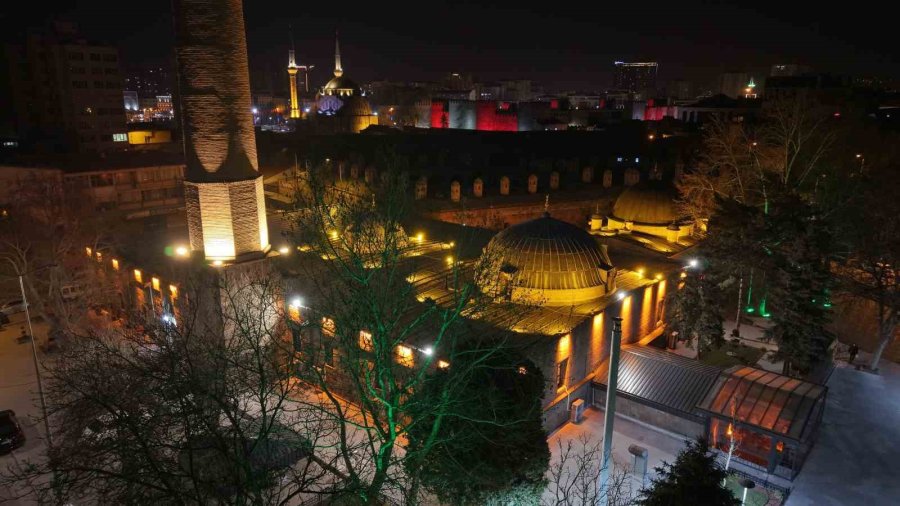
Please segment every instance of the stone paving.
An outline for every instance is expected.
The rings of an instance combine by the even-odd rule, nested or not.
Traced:
[[[874,506],[900,504],[900,396],[900,365],[882,360],[880,374],[876,375],[839,364],[828,381],[829,391],[823,420],[818,440],[799,475],[786,504],[790,506],[818,506],[857,505]],[[868,363],[869,355],[861,352],[856,363]]]

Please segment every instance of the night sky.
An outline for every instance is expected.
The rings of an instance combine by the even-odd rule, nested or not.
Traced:
[[[268,71],[279,79],[287,58],[289,24],[293,25],[299,62],[316,64],[309,84],[322,85],[332,74],[334,28],[340,28],[345,74],[360,82],[384,78],[395,80],[436,80],[447,71],[469,72],[479,79],[530,78],[552,90],[600,90],[610,85],[613,60],[658,60],[661,85],[670,79],[685,78],[703,83],[726,71],[750,71],[763,76],[772,63],[801,63],[829,72],[899,77],[900,46],[890,42],[896,34],[892,17],[877,2],[846,2],[846,8],[834,8],[829,1],[794,6],[794,2],[725,4],[714,2],[544,2],[541,8],[527,7],[525,2],[492,2],[490,7],[477,2],[423,1],[411,3],[370,1],[360,2],[244,0],[251,68],[256,74]],[[116,1],[84,0],[60,3],[55,10],[44,2],[16,3],[13,13],[8,2],[3,8],[2,27],[7,34],[24,25],[23,19],[37,23],[52,16],[76,21],[85,36],[120,46],[125,69],[164,62],[172,53],[171,3],[167,0]]]

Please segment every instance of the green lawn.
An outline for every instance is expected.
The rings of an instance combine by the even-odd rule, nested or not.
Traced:
[[[745,506],[778,506],[782,504],[784,500],[780,492],[769,490],[762,487],[758,483],[756,487],[748,491]],[[738,500],[742,498],[744,489],[740,484],[740,478],[734,475],[729,475],[726,481],[726,485]]]
[[[755,365],[765,352],[765,350],[748,346],[741,344],[734,344],[730,342],[726,342],[726,344],[717,349],[705,350],[700,360],[704,363],[726,368],[735,365]],[[734,352],[732,357],[728,352]]]

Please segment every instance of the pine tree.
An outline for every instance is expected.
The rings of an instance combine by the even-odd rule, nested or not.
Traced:
[[[656,469],[657,477],[653,478],[650,486],[642,490],[637,502],[640,506],[692,506],[701,504],[705,506],[738,506],[740,502],[723,483],[728,473],[717,463],[715,453],[710,450],[708,442],[701,438],[693,442],[680,452],[673,465],[665,462]]]
[[[669,299],[667,311],[670,329],[678,332],[680,336],[692,343],[696,342],[699,358],[707,350],[721,346],[724,342],[723,319],[719,309],[720,290],[710,277],[704,273],[689,272],[683,280],[683,284],[679,290],[675,291]]]

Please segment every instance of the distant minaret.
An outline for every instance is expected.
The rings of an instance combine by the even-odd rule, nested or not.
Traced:
[[[269,250],[269,244],[262,176],[259,172],[251,105],[245,27],[241,0],[174,0],[177,68],[186,169],[184,185],[186,210],[192,251],[202,253],[207,260],[227,262],[260,257]]]
[[[289,51],[289,60],[287,70],[289,75],[290,91],[290,118],[300,118],[300,113],[299,109],[297,85],[297,74],[299,70],[295,60],[295,52],[292,33],[291,36],[291,48]]]
[[[341,77],[343,73],[341,62],[338,34],[336,29],[335,40],[335,64],[334,77]]]

